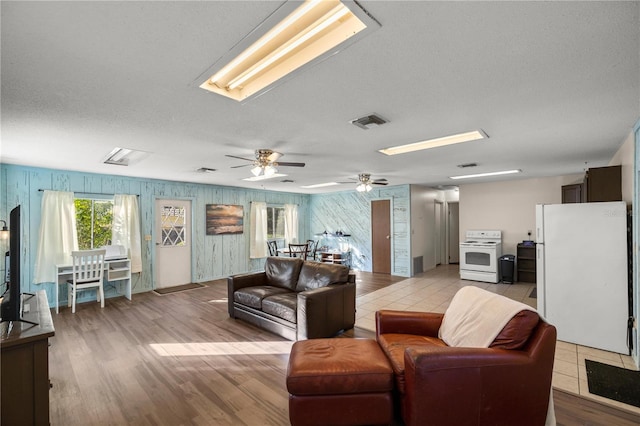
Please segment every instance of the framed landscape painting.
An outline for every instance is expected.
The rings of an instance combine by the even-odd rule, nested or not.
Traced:
[[[243,206],[237,205],[206,204],[206,234],[209,235],[234,234],[239,234],[243,233]]]

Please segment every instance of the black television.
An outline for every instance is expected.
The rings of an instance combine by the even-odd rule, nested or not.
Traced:
[[[0,317],[2,322],[9,321],[22,321],[21,314],[21,301],[20,280],[21,276],[20,269],[20,233],[21,209],[18,205],[10,213],[9,232],[10,230],[9,267],[9,277],[8,288],[5,293],[0,306]]]

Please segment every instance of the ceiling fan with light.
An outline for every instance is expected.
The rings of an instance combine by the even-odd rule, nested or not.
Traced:
[[[358,184],[355,189],[359,192],[367,192],[371,191],[374,185],[388,185],[388,181],[384,178],[378,179],[371,179],[371,174],[367,173],[359,173],[358,176]]]
[[[238,168],[253,165],[251,171],[254,176],[271,176],[278,172],[277,167],[281,166],[292,167],[304,167],[306,163],[292,162],[277,162],[278,159],[283,156],[283,154],[269,149],[259,149],[255,151],[255,159],[250,159],[232,155],[226,155],[227,157],[239,159],[252,162],[249,164],[245,164],[237,166],[233,166],[230,168]]]

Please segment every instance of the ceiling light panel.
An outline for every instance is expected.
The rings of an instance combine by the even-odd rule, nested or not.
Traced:
[[[484,173],[473,174],[457,176],[451,176],[450,179],[462,179],[493,176],[501,175],[521,173],[521,170],[517,169],[513,169],[515,170],[509,170],[492,172]]]
[[[336,182],[326,182],[328,183],[313,184],[311,185],[301,186],[301,188],[310,189],[326,187],[338,185],[340,185],[340,183]]]
[[[106,164],[113,165],[128,166],[135,163],[140,161],[148,156],[150,154],[148,152],[140,151],[126,148],[116,147],[110,152],[103,162]]]
[[[488,137],[483,130],[475,130],[473,131],[451,135],[409,144],[397,146],[379,150],[379,152],[388,155],[394,155],[406,153],[433,148],[449,145],[487,139]]]
[[[283,174],[273,173],[275,174],[267,175],[260,175],[242,179],[242,180],[247,181],[259,181],[280,177],[284,177],[288,176],[287,174]]]
[[[199,87],[238,101],[244,100],[253,95],[262,93],[291,73],[307,64],[318,62],[333,54],[359,39],[372,29],[376,29],[380,25],[353,1],[323,0],[309,0],[302,3],[293,1],[287,2],[204,74],[208,77]]]

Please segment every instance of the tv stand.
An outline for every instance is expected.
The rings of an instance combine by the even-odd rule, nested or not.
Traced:
[[[0,374],[0,395],[1,411],[0,424],[5,425],[17,424],[32,425],[49,425],[49,392],[48,339],[55,334],[51,313],[45,290],[40,290],[34,295],[28,295],[29,307],[28,311],[23,313],[23,319],[15,322],[3,322],[0,326],[1,335],[0,344],[1,369]],[[22,322],[35,323],[35,325],[24,326]]]

